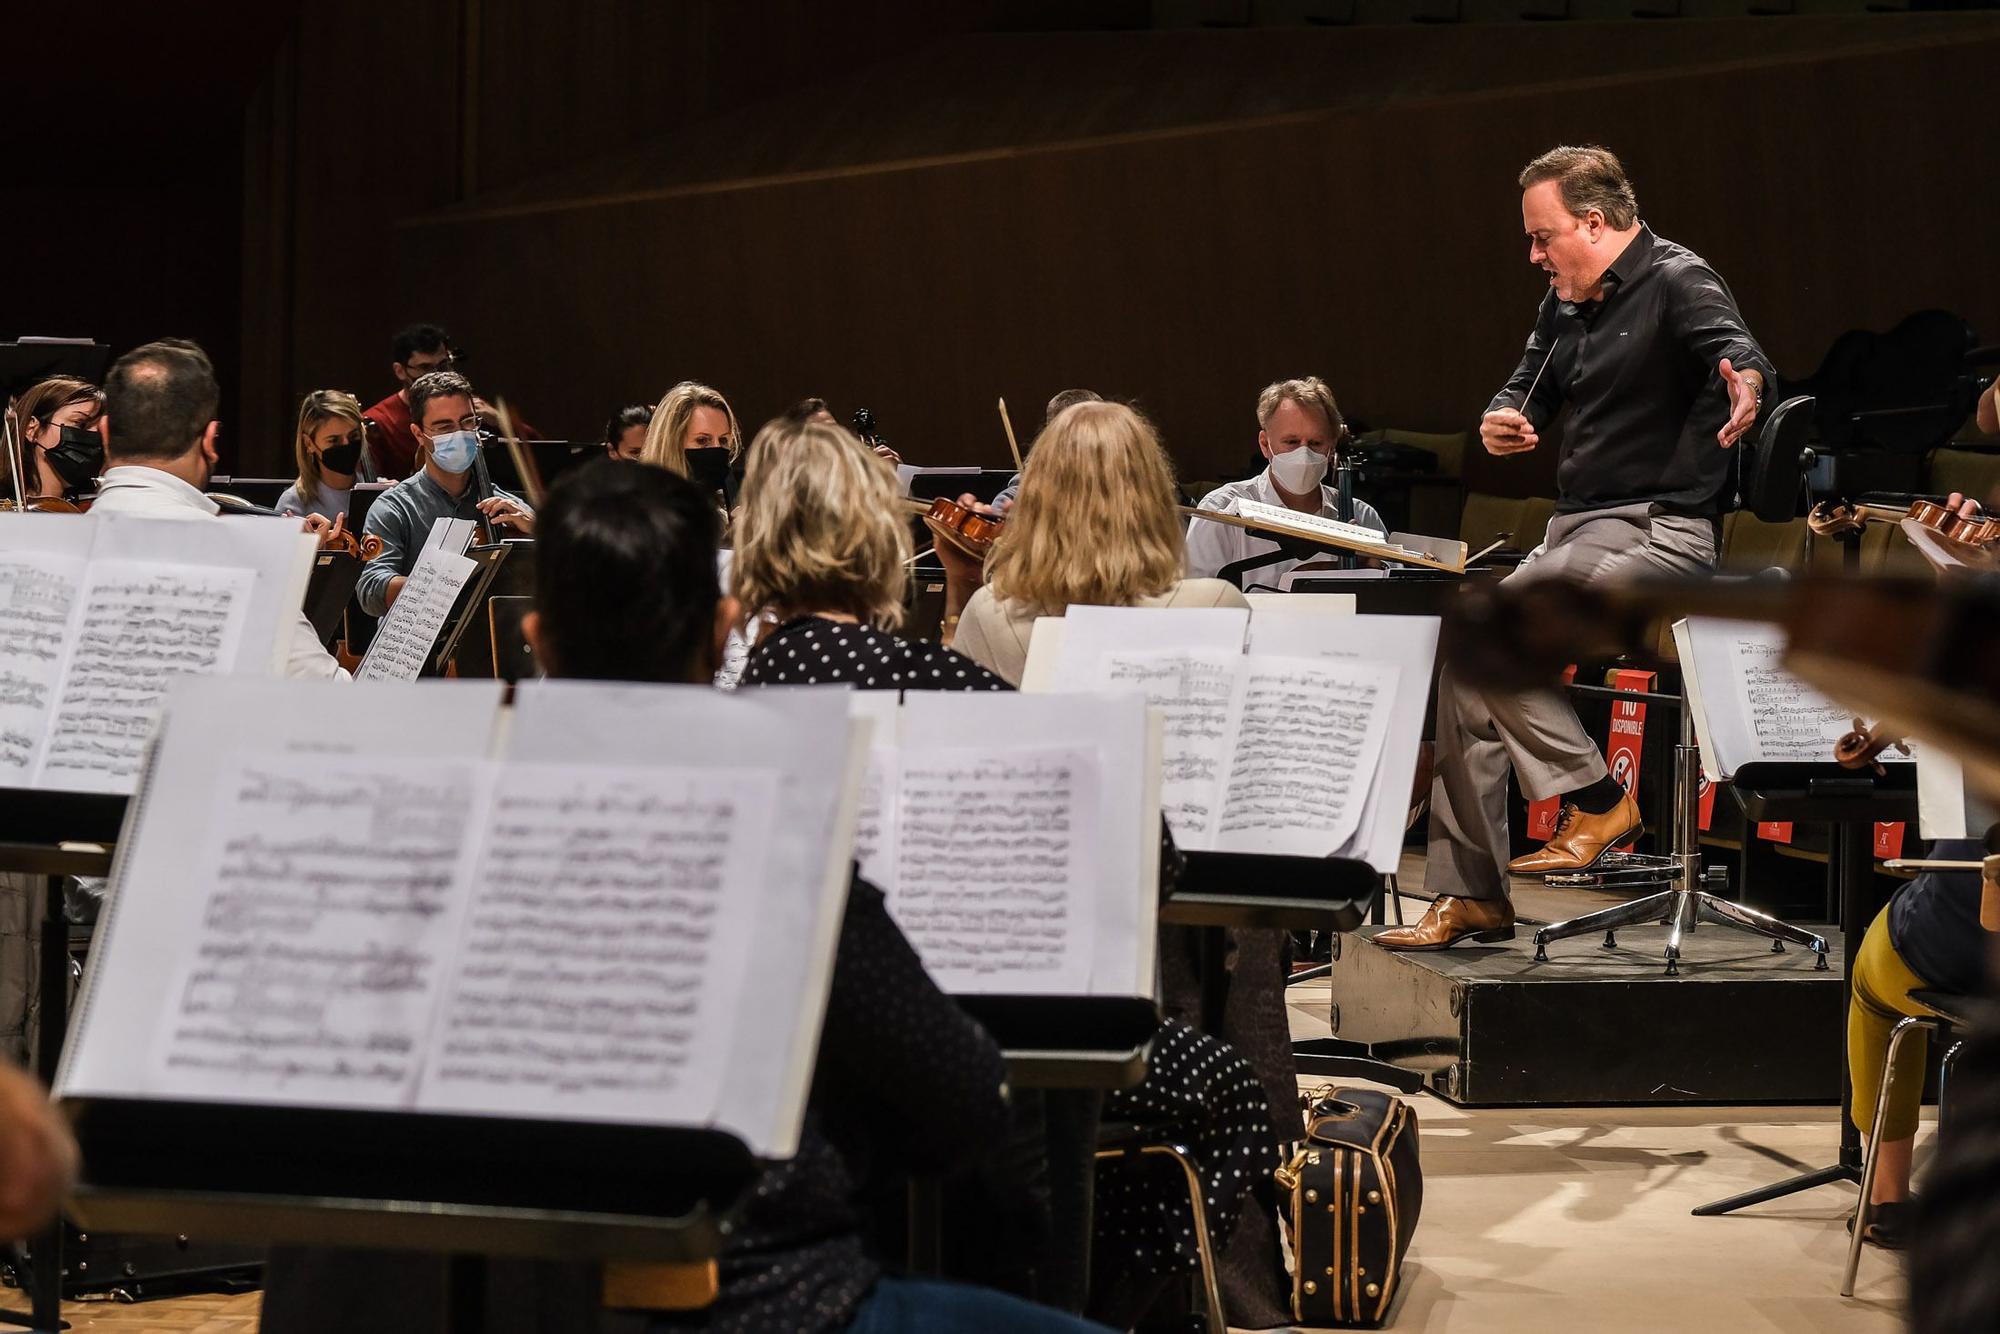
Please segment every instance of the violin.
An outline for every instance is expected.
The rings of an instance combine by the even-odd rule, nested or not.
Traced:
[[[58,497],[30,497],[18,506],[12,498],[0,499],[0,512],[28,512],[78,514],[87,512],[92,498],[74,501]]]
[[[1891,746],[1906,756],[1911,754],[1909,744],[1881,722],[1871,729],[1861,718],[1853,718],[1853,729],[1837,741],[1834,750],[1834,758],[1842,767],[1855,770],[1872,769],[1877,776],[1886,776],[1887,770],[1878,757]]]
[[[1816,536],[1835,538],[1861,532],[1867,523],[1899,523],[1910,521],[1946,540],[1980,548],[2000,543],[2000,518],[1982,512],[1967,520],[1959,511],[1940,501],[1921,499],[1904,508],[1822,501],[1808,516],[1808,526]]]
[[[926,507],[918,500],[911,504],[921,509],[925,523],[936,541],[947,543],[969,557],[983,561],[989,553],[1004,524],[1004,518],[998,514],[982,511],[945,497],[938,497]]]

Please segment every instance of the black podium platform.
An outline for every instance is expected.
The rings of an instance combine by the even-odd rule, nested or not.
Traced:
[[[1685,939],[1683,976],[1667,978],[1659,966],[1665,927],[1621,928],[1614,951],[1584,939],[1545,963],[1535,963],[1530,928],[1506,944],[1416,954],[1379,949],[1364,934],[1339,937],[1330,978],[1330,1017],[1335,1037],[1368,1043],[1377,1056],[1424,1076],[1430,1091],[1460,1105],[1735,1103],[1830,1103],[1838,1097],[1843,996],[1838,945],[1828,971],[1815,971],[1815,956],[1804,949],[1773,956],[1762,939],[1717,929],[1693,932]]]

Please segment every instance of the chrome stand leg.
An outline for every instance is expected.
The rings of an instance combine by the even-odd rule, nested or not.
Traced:
[[[1816,952],[1815,971],[1827,969],[1827,939],[1713,892],[1727,886],[1721,867],[1705,874],[1701,859],[1699,819],[1700,760],[1690,710],[1682,708],[1680,737],[1675,759],[1675,820],[1671,857],[1660,859],[1656,874],[1643,872],[1624,883],[1662,885],[1660,891],[1613,908],[1600,910],[1539,929],[1534,936],[1536,962],[1547,962],[1547,943],[1590,932],[1605,931],[1604,948],[1616,948],[1616,928],[1656,922],[1669,928],[1664,952],[1667,976],[1679,976],[1684,937],[1705,921],[1763,935],[1773,942],[1773,954],[1782,954],[1786,940]],[[1606,875],[1601,883],[1607,887],[1613,877]]]
[[[1872,1124],[1865,1148],[1859,1198],[1854,1219],[1840,1296],[1852,1297],[1865,1235],[1872,1211],[1871,1194],[1876,1172],[1886,1113],[1895,1080],[1896,1058],[1908,1033],[1925,1021],[1907,1016],[1897,1023],[1890,1036]]]

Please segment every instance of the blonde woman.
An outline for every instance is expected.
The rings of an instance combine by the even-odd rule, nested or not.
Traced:
[[[294,440],[296,469],[296,482],[280,495],[275,507],[279,514],[321,519],[326,525],[345,526],[353,486],[363,466],[366,437],[361,406],[353,395],[339,390],[319,390],[306,394],[300,406]]]
[[[732,469],[741,454],[740,430],[733,410],[719,391],[694,381],[683,381],[672,387],[654,408],[639,460],[688,477],[707,490],[723,496],[733,506],[736,476]]]
[[[1035,618],[1062,615],[1071,604],[1158,607],[1242,607],[1248,605],[1236,588],[1218,578],[1184,579],[1184,541],[1171,465],[1150,423],[1132,407],[1108,402],[1082,402],[1063,410],[1046,426],[1031,448],[1018,497],[986,563],[984,586],[969,594],[950,642],[953,648],[1011,683],[1019,683]]]
[[[898,638],[909,578],[910,534],[898,498],[894,469],[843,428],[830,422],[779,420],[761,430],[751,450],[743,503],[736,512],[732,584],[749,626],[762,628],[741,679],[744,685],[849,682],[865,689],[1005,689],[1007,684],[947,648]]]

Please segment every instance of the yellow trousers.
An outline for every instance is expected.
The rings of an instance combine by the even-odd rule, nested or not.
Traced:
[[[1885,909],[1871,923],[1854,960],[1852,997],[1847,1019],[1847,1049],[1852,1091],[1851,1119],[1865,1136],[1872,1129],[1891,1032],[1899,1019],[1933,1013],[1910,999],[1909,992],[1930,986],[1913,972],[1893,948],[1889,927],[1889,912]],[[1912,1137],[1916,1132],[1923,1089],[1928,1033],[1921,1030],[1905,1038],[1898,1052],[1893,1095],[1885,1110],[1884,1139],[1892,1141]]]

